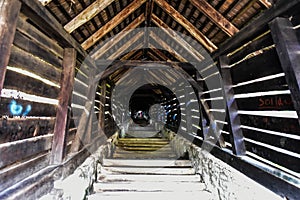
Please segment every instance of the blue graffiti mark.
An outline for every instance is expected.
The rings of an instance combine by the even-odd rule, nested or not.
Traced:
[[[23,106],[18,104],[17,103],[15,100],[12,100],[9,105],[9,108],[12,115],[21,115],[23,110]]]
[[[28,114],[31,110],[32,109],[31,105],[27,105],[25,110],[22,115],[23,116],[29,115]]]
[[[18,103],[14,100],[12,100],[9,105],[9,109],[11,114],[14,116],[20,116],[20,115],[24,116],[28,115],[28,114],[31,110],[32,109],[31,105],[27,105],[25,110],[24,113],[23,110],[23,106],[19,104],[16,104]],[[22,115],[22,111],[23,113],[23,114]]]

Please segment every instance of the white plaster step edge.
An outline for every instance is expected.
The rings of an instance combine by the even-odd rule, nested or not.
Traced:
[[[93,187],[94,187],[94,191],[97,193],[106,192],[122,191],[143,192],[200,192],[204,190],[205,190],[205,184],[200,182],[197,183],[193,182],[168,182],[167,184],[164,182],[159,182],[159,180],[156,181],[158,182],[145,182],[141,184],[140,182],[123,182],[101,183],[95,183]]]
[[[140,182],[141,184],[144,182],[162,182],[166,183],[171,182],[200,182],[201,179],[199,175],[171,175],[173,176],[167,175],[145,175],[125,174],[110,174],[106,175],[100,174],[98,178],[98,182],[112,182],[116,181],[133,182]]]
[[[114,173],[133,174],[157,174],[176,175],[190,175],[195,174],[195,169],[193,168],[156,168],[142,167],[144,168],[138,167],[102,167],[101,173],[107,174],[108,173]]]
[[[180,199],[197,200],[215,200],[210,193],[206,191],[194,192],[184,192],[178,191],[180,192],[113,192],[97,193],[90,196],[88,196],[88,200],[100,200],[98,199],[105,200],[141,200],[139,199],[148,200],[166,200],[170,199],[176,200]]]
[[[103,162],[103,166],[109,167],[113,166],[117,166],[136,167],[191,167],[191,165],[192,165],[190,160],[183,160],[163,159],[151,160],[147,159],[104,159]]]

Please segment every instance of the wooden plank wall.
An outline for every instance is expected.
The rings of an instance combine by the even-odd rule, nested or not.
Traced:
[[[18,11],[9,13],[16,16],[10,18],[16,20],[15,34],[12,34],[13,42],[7,46],[11,46],[7,54],[1,54],[9,58],[4,69],[3,90],[1,84],[0,116],[0,199],[9,197],[9,195],[22,195],[15,198],[36,198],[43,193],[50,190],[54,177],[45,178],[45,173],[54,173],[59,173],[55,177],[65,176],[70,173],[89,155],[89,151],[93,151],[97,145],[103,144],[107,138],[100,129],[96,117],[94,105],[87,117],[91,123],[85,137],[76,150],[66,159],[66,155],[71,153],[70,149],[78,133],[77,129],[83,113],[86,108],[86,103],[91,101],[95,98],[88,95],[89,88],[93,94],[90,84],[98,85],[94,80],[95,73],[91,73],[95,66],[86,53],[80,46],[63,28],[46,9],[36,1],[7,1],[9,7],[17,2],[21,5],[20,12],[17,16]],[[74,64],[70,64],[68,54],[63,53],[67,50],[74,52]],[[70,98],[65,94],[73,91],[72,79],[74,79],[74,91]],[[52,168],[50,162],[52,146],[56,151],[52,153]],[[76,69],[65,71],[67,65]],[[24,181],[24,185],[15,186],[19,181]],[[59,125],[56,120],[65,122]],[[19,189],[23,192],[16,193]]]

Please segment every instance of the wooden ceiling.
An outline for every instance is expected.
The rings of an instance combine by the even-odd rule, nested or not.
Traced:
[[[94,59],[121,60],[135,60],[174,61],[185,62],[187,59],[183,56],[184,52],[199,60],[203,60],[203,54],[195,47],[200,45],[204,47],[207,52],[212,53],[216,51],[224,41],[231,37],[264,11],[273,5],[267,0],[156,0],[39,0],[56,18],[64,27],[66,31],[70,33]],[[155,27],[162,28],[163,32],[169,37],[175,40],[168,43],[161,35],[147,29],[144,27]],[[158,44],[162,48],[156,48]],[[135,29],[140,31],[131,31]],[[112,39],[110,39],[115,36],[119,36]],[[182,35],[188,36],[183,38]]]

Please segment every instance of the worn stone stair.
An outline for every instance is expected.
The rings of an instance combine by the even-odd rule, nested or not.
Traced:
[[[200,180],[200,176],[196,174],[189,159],[178,158],[172,149],[168,140],[160,138],[120,138],[116,143],[115,151],[111,158],[105,158],[102,165],[101,172],[96,183],[94,185],[94,193],[86,197],[90,200],[103,199],[115,200],[134,199],[176,199],[211,199],[211,194],[205,190],[205,186]]]

